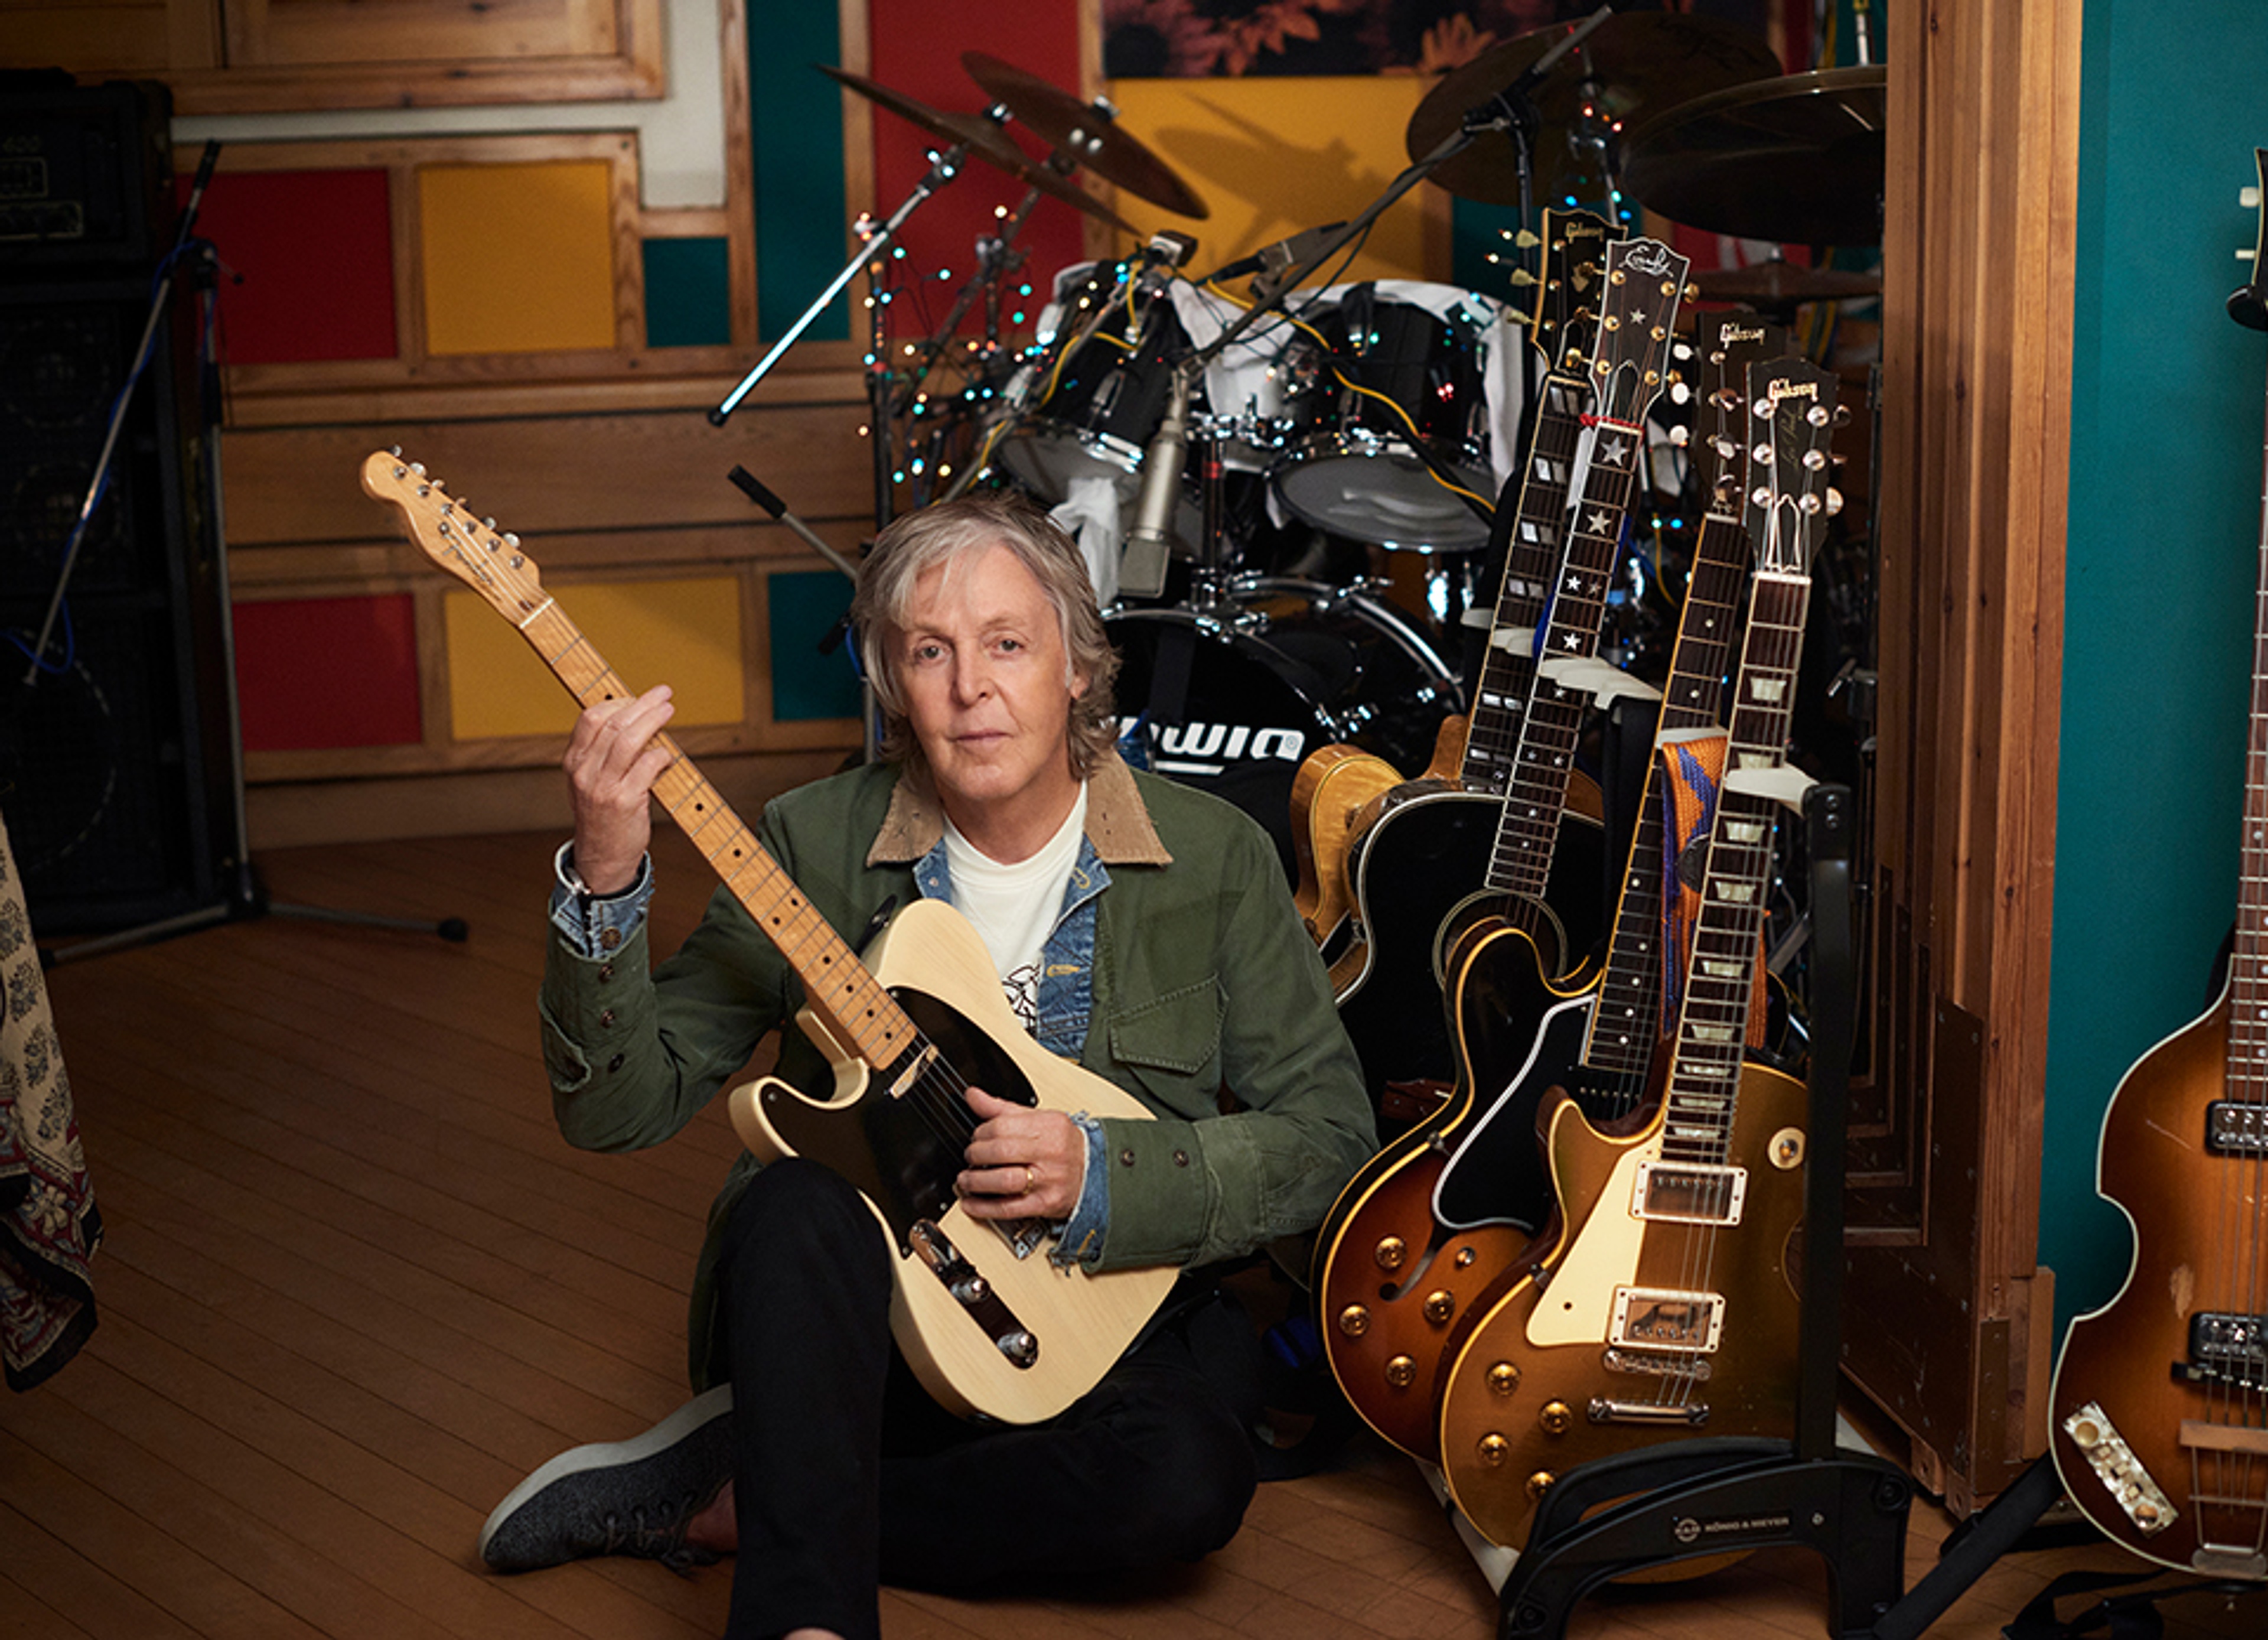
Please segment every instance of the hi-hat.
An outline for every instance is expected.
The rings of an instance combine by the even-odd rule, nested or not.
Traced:
[[[822,63],[820,70],[850,89],[907,120],[946,144],[965,145],[968,153],[1027,185],[1130,233],[1138,231],[1105,203],[1083,191],[1064,175],[1031,161],[998,126],[982,115],[945,113],[858,75]]]
[[[1627,124],[1707,92],[1780,74],[1782,65],[1764,41],[1744,29],[1706,17],[1651,11],[1615,14],[1590,33],[1572,55],[1557,63],[1530,95],[1540,123],[1534,141],[1533,175],[1536,203],[1550,203],[1590,170],[1581,167],[1567,140],[1586,119],[1586,84],[1596,89],[1593,116],[1602,132],[1616,122]],[[1412,114],[1404,141],[1411,159],[1423,159],[1461,128],[1469,113],[1502,94],[1565,35],[1556,26],[1514,37],[1447,75]],[[1496,204],[1521,203],[1517,148],[1508,134],[1487,133],[1432,172],[1432,181],[1460,197]]]
[[[983,52],[967,50],[961,58],[964,67],[984,92],[1037,136],[1075,164],[1139,196],[1182,216],[1201,219],[1210,215],[1204,202],[1160,159],[1118,124],[1107,105],[1089,104],[1020,68]]]
[[[1624,189],[1648,209],[1683,225],[1736,237],[1786,243],[1872,246],[1881,242],[1885,161],[1886,69],[1874,66],[1830,70],[1731,87],[1666,110],[1633,133],[1625,144]]]

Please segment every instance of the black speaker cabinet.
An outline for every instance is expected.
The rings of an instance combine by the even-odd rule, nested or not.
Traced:
[[[76,262],[59,240],[19,260],[0,242],[0,800],[37,935],[114,931],[218,904],[236,848],[232,742],[226,717],[225,610],[204,517],[195,351],[198,298],[184,269],[163,313],[119,431],[101,497],[90,517],[39,669],[30,651],[64,567],[66,550],[150,315],[158,258],[173,237],[169,215],[107,229]],[[108,155],[133,174],[105,180],[79,172],[80,191],[159,214],[166,200],[141,167],[170,165],[162,144],[151,144],[147,102],[107,85],[70,98],[43,92],[29,111],[0,92],[0,142],[27,117],[66,131],[72,153]],[[125,242],[157,247],[137,262],[120,255]],[[108,121],[114,141],[88,137]]]

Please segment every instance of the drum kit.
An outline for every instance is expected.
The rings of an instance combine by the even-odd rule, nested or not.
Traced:
[[[1175,230],[1153,233],[1135,256],[1061,270],[1028,344],[1013,342],[1005,316],[1026,255],[1013,241],[1039,200],[1051,197],[1139,240],[1120,209],[1136,199],[1199,222],[1204,201],[1100,100],[1089,103],[986,52],[965,52],[961,64],[989,101],[982,114],[947,113],[844,70],[823,72],[932,139],[932,171],[711,419],[718,422],[862,266],[879,278],[886,248],[912,211],[973,158],[1024,185],[1023,201],[977,248],[976,271],[926,338],[893,349],[877,330],[872,369],[879,513],[909,476],[914,504],[1003,484],[1048,505],[1085,547],[1123,663],[1118,690],[1130,760],[1228,791],[1266,818],[1306,755],[1328,743],[1355,742],[1411,774],[1425,768],[1441,719],[1463,708],[1461,612],[1494,602],[1483,589],[1498,492],[1514,471],[1533,379],[1522,314],[1490,294],[1412,280],[1308,283],[1342,255],[1350,261],[1375,218],[1420,180],[1487,204],[1570,206],[1582,190],[1718,234],[1815,246],[1879,243],[1885,79],[1879,67],[1788,75],[1762,40],[1705,16],[1602,11],[1588,18],[1498,43],[1435,84],[1408,122],[1409,168],[1353,219],[1313,229],[1201,277],[1188,270],[1196,241]],[[1775,313],[1875,292],[1871,277],[1777,262],[1702,277],[1698,295]],[[1114,206],[1079,185],[1082,171],[1117,190]],[[1049,151],[1035,160],[1009,134],[1012,123]]]

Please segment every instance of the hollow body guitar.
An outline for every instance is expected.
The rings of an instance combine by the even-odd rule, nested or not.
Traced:
[[[1504,800],[1497,801],[1486,892],[1447,915],[1448,997],[1436,1003],[1456,1024],[1451,1098],[1439,1115],[1395,1139],[1358,1172],[1321,1226],[1313,1282],[1321,1309],[1326,1358],[1355,1408],[1389,1441],[1424,1459],[1434,1453],[1432,1395],[1445,1341],[1469,1299],[1512,1263],[1549,1212],[1549,1184],[1535,1152],[1532,1126],[1469,1178],[1481,1187],[1469,1199],[1446,1205],[1437,1192],[1447,1158],[1458,1152],[1531,1049],[1542,1015],[1516,997],[1472,992],[1455,1003],[1461,955],[1499,928],[1513,929],[1534,955],[1530,968],[1558,975],[1557,930],[1545,903],[1558,852],[1565,782],[1591,698],[1610,669],[1596,658],[1609,573],[1644,455],[1641,417],[1659,389],[1686,262],[1654,241],[1634,240],[1609,248],[1601,349],[1594,366],[1596,401],[1613,410],[1587,419],[1576,451],[1565,558],[1552,572],[1535,691],[1522,717]]]
[[[1551,364],[1539,391],[1535,420],[1505,544],[1506,566],[1461,741],[1448,728],[1431,767],[1406,781],[1379,763],[1318,758],[1301,775],[1316,792],[1315,881],[1333,886],[1312,922],[1384,1132],[1400,1129],[1398,1086],[1447,1089],[1456,1069],[1443,1001],[1447,928],[1462,903],[1486,892],[1504,801],[1513,780],[1524,720],[1537,691],[1535,650],[1565,548],[1565,528],[1573,463],[1591,395],[1584,358],[1595,336],[1610,225],[1588,212],[1547,212],[1533,335]],[[1540,896],[1548,913],[1539,927],[1557,950],[1586,951],[1602,933],[1604,863],[1598,789],[1587,774],[1555,771],[1532,794],[1561,815],[1552,863]]]
[[[1660,1036],[1665,987],[1664,867],[1666,759],[1675,747],[1721,734],[1722,698],[1749,555],[1741,508],[1747,367],[1785,351],[1785,333],[1745,315],[1705,315],[1698,325],[1701,387],[1695,445],[1711,506],[1700,528],[1604,964],[1561,981],[1543,968],[1536,945],[1514,924],[1476,927],[1455,949],[1450,991],[1461,1065],[1476,1093],[1473,1116],[1454,1141],[1412,1149],[1403,1167],[1378,1169],[1368,1198],[1349,1204],[1322,1313],[1346,1322],[1407,1285],[1425,1294],[1418,1308],[1395,1310],[1388,1332],[1359,1358],[1377,1377],[1342,1385],[1367,1421],[1400,1444],[1431,1450],[1441,1380],[1473,1319],[1523,1272],[1518,1260],[1534,1233],[1547,1228],[1531,1205],[1507,1200],[1506,1181],[1526,1181],[1537,1164],[1542,1121],[1564,1097],[1603,1127],[1632,1116],[1641,1105]]]
[[[899,912],[859,961],[674,742],[656,737],[673,756],[653,794],[793,969],[807,999],[797,1022],[834,1067],[835,1087],[821,1098],[770,1078],[733,1090],[728,1104],[739,1137],[762,1160],[799,1155],[828,1165],[859,1190],[894,1253],[893,1334],[924,1387],[949,1410],[1022,1424],[1053,1416],[1099,1381],[1162,1304],[1178,1273],[1167,1266],[1099,1274],[1059,1267],[1045,1255],[1043,1226],[973,1221],[960,1208],[952,1186],[977,1121],[964,1096],[972,1084],[1005,1099],[1099,1117],[1149,1118],[1132,1095],[1040,1047],[1007,1005],[980,936],[949,905],[921,900]],[[585,705],[630,692],[541,586],[537,566],[519,544],[396,454],[378,452],[363,464],[364,491],[395,508],[412,541],[509,619],[571,693]]]
[[[2095,1187],[2129,1218],[2135,1245],[2126,1281],[2108,1304],[2073,1319],[2058,1357],[2051,1393],[2051,1452],[2066,1491],[2097,1528],[2134,1553],[2165,1566],[2214,1578],[2268,1579],[2268,514],[2263,517],[2236,934],[2226,986],[2212,1009],[2139,1059],[2120,1082],[2104,1114]],[[2268,295],[2257,251],[2255,280],[2228,299],[2230,314],[2253,329],[2268,329]],[[2268,149],[2255,151],[2261,182],[2268,188]],[[2268,216],[2258,249],[2268,252]]]
[[[1754,368],[1748,400],[1771,425],[1756,449],[1748,521],[1756,565],[1732,713],[1729,765],[1707,848],[1690,966],[1659,1105],[1631,1131],[1602,1131],[1571,1099],[1552,1111],[1546,1141],[1562,1221],[1528,1271],[1491,1296],[1470,1325],[1444,1378],[1439,1405],[1440,1462],[1454,1501],[1475,1527],[1498,1544],[1523,1546],[1539,1500],[1565,1472],[1597,1459],[1678,1437],[1793,1433],[1800,1308],[1787,1264],[1802,1208],[1807,1090],[1792,1076],[1743,1062],[1765,894],[1772,879],[1775,806],[1794,789],[1784,764],[1808,600],[1808,560],[1821,513],[1835,378],[1800,360]]]

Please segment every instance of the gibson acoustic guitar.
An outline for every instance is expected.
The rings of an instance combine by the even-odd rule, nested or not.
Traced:
[[[2051,1394],[2051,1452],[2071,1500],[2102,1532],[2136,1554],[2167,1566],[2215,1578],[2268,1579],[2268,523],[2261,543],[2240,883],[2234,947],[2225,985],[2211,1010],[2145,1053],[2125,1074],[2104,1113],[2096,1188],[2132,1221],[2134,1247],[2125,1283],[2109,1304],[2070,1323]],[[2254,280],[2228,299],[2231,314],[2253,329],[2268,329],[2268,277],[2256,254]],[[2268,149],[2255,157],[2268,186]]]
[[[806,998],[797,1022],[834,1066],[834,1089],[819,1097],[770,1077],[733,1090],[729,1111],[742,1143],[764,1161],[793,1155],[824,1164],[859,1190],[894,1253],[893,1332],[902,1350],[932,1396],[953,1411],[1022,1424],[1051,1417],[1097,1383],[1164,1301],[1177,1272],[1163,1267],[1094,1274],[1059,1267],[1045,1255],[1043,1226],[969,1219],[952,1188],[976,1119],[964,1099],[968,1086],[1042,1108],[1145,1119],[1150,1113],[1123,1090],[1043,1050],[1023,1028],[1003,995],[982,940],[960,915],[939,901],[917,901],[896,914],[860,961],[672,740],[657,737],[673,756],[653,794],[797,973]],[[394,507],[411,540],[510,621],[571,693],[586,705],[630,692],[541,585],[538,568],[521,545],[396,453],[368,456],[361,476],[366,492]]]

